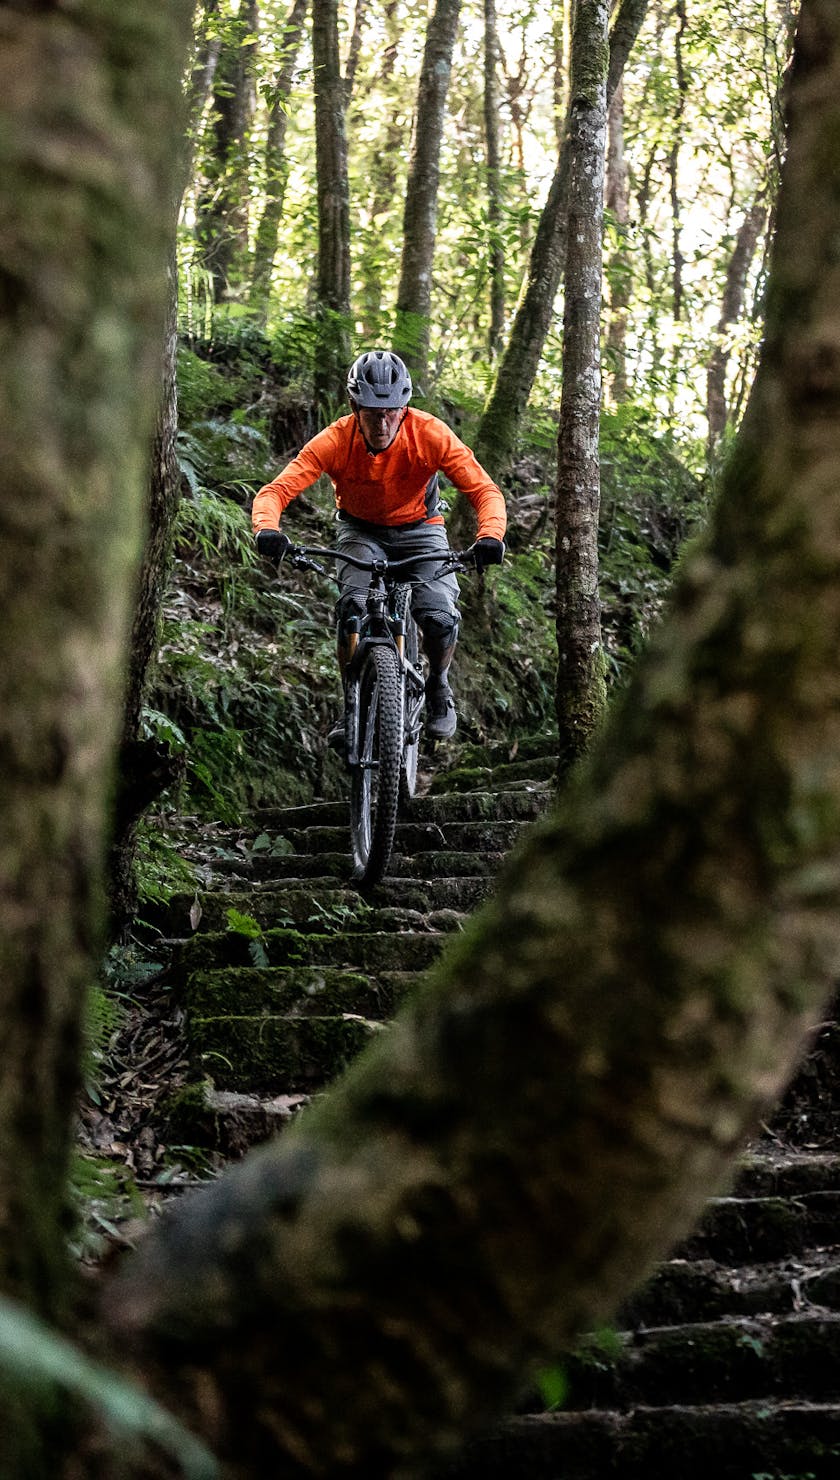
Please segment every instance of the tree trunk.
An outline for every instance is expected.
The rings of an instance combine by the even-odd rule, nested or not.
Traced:
[[[475,439],[475,454],[492,475],[500,478],[513,454],[519,429],[538,368],[565,263],[569,177],[567,136],[560,150],[557,167],[537,229],[524,288]],[[623,0],[611,33],[607,97],[610,102],[647,9],[647,0]]]
[[[489,254],[490,316],[488,349],[491,360],[495,358],[500,345],[504,327],[505,303],[504,254],[501,235],[503,214],[499,117],[500,113],[500,93],[498,81],[499,47],[495,0],[484,0],[484,115],[487,170],[487,215],[490,244]]]
[[[344,78],[345,108],[348,108],[352,97],[361,49],[362,41],[369,5],[369,0],[356,0],[353,28],[350,40]]]
[[[685,564],[667,629],[657,635],[588,761],[574,776],[559,811],[531,831],[503,874],[497,893],[400,1016],[333,1091],[276,1141],[158,1224],[112,1300],[118,1340],[133,1332],[160,1385],[192,1412],[237,1476],[409,1474],[512,1396],[524,1369],[601,1321],[689,1227],[778,1093],[837,978],[840,875],[840,723],[835,674],[840,631],[840,542],[836,490],[840,453],[840,341],[838,337],[840,162],[830,145],[840,127],[840,18],[833,0],[804,0],[792,137],[780,215],[767,346],[743,436],[710,536]]]
[[[552,8],[553,77],[554,120],[555,124],[556,144],[558,152],[562,146],[565,130],[568,105],[568,53],[569,49],[568,34],[569,17],[568,12],[569,0],[554,0]]]
[[[0,12],[0,153],[4,186],[0,254],[0,520],[0,633],[7,661],[0,682],[0,1187],[0,1291],[49,1316],[61,1316],[67,1291],[67,1177],[80,1077],[79,1051],[83,1005],[103,943],[103,859],[113,758],[121,715],[125,650],[138,562],[145,463],[159,385],[168,210],[173,193],[176,129],[183,126],[181,84],[189,37],[187,6],[138,0],[130,6],[6,7]],[[0,1417],[4,1471],[11,1476],[55,1474],[27,1448],[24,1390],[9,1413],[4,1381]]]
[[[265,178],[263,207],[254,242],[250,291],[250,305],[261,322],[265,322],[270,294],[271,278],[278,242],[278,233],[282,215],[289,168],[285,148],[288,114],[287,108],[309,0],[296,0],[283,26],[282,61],[269,104],[265,150]]]
[[[556,625],[558,648],[557,702],[559,766],[562,774],[586,749],[606,703],[598,576],[598,536],[600,497],[599,430],[601,400],[600,327],[602,264],[604,172],[607,120],[606,85],[608,58],[608,0],[577,0],[572,41],[568,151],[570,172],[563,350],[562,394],[558,438],[558,467],[555,506],[556,530]]]
[[[444,121],[461,0],[436,0],[435,10],[429,22],[419,85],[403,220],[403,241],[394,345],[413,372],[420,395],[427,393],[432,277],[436,232],[440,161]]]
[[[340,65],[338,30],[338,0],[319,0],[313,10],[313,46],[318,214],[318,266],[316,292],[316,319],[318,327],[315,373],[316,398],[328,414],[333,414],[344,397],[345,379],[350,360],[350,251],[349,236],[350,206],[345,127],[345,94]]]
[[[404,133],[404,125],[397,96],[391,93],[391,84],[395,69],[399,45],[403,30],[399,10],[399,0],[388,0],[384,11],[385,45],[382,51],[379,81],[386,96],[381,143],[373,155],[368,179],[370,187],[368,214],[372,241],[364,262],[360,297],[364,339],[370,343],[378,342],[386,278],[390,292],[390,256],[379,249],[378,235],[379,223],[391,212],[397,185],[397,163]]]
[[[205,0],[202,10],[203,29],[197,36],[192,65],[187,85],[187,95],[186,104],[188,147],[186,151],[185,170],[188,180],[197,139],[200,133],[207,105],[212,93],[221,47],[221,37],[207,34],[207,23],[219,15],[219,0]]]
[[[668,171],[672,226],[672,316],[675,323],[682,319],[683,284],[682,273],[684,262],[681,240],[682,227],[679,188],[679,159],[688,86],[684,66],[682,46],[687,25],[686,0],[676,0],[675,11],[678,22],[675,44],[676,109],[673,124],[673,136],[668,158]]]
[[[245,278],[247,269],[248,197],[247,140],[255,106],[254,73],[256,42],[248,40],[257,30],[257,0],[243,0],[237,15],[228,21],[229,30],[222,47],[216,70],[213,104],[214,111],[213,146],[208,179],[198,204],[196,234],[203,264],[211,275],[215,300],[220,301],[237,294]]]
[[[173,253],[169,266],[166,322],[163,340],[162,393],[152,445],[144,545],[128,654],[128,666],[121,742],[118,750],[111,858],[108,873],[111,936],[120,935],[138,908],[135,875],[136,824],[143,813],[180,772],[181,763],[172,758],[167,747],[141,737],[142,706],[158,644],[162,603],[170,571],[175,519],[180,501],[180,471],[175,447],[178,427],[176,380],[178,327],[177,264]],[[172,233],[178,215],[173,211]]]
[[[748,274],[768,213],[766,200],[762,194],[754,202],[742,221],[727,268],[716,341],[707,369],[708,456],[712,458],[726,430],[728,416],[726,390],[726,378],[730,352],[727,337],[743,310]]]
[[[628,247],[629,205],[629,179],[624,147],[623,81],[615,91],[608,113],[608,136],[605,205],[611,216],[617,242],[606,267],[610,292],[609,319],[606,343],[606,358],[612,403],[618,406],[627,400],[628,392],[626,349],[627,318],[632,286],[632,259]]]

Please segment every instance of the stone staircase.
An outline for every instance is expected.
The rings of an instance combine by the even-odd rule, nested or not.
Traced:
[[[713,1200],[700,1227],[621,1312],[616,1329],[595,1335],[561,1363],[565,1400],[554,1410],[533,1392],[510,1421],[471,1445],[464,1457],[444,1471],[448,1480],[793,1480],[838,1480],[840,1472],[840,1100],[836,1095],[838,1025],[828,1021],[771,1125],[746,1158],[732,1195]],[[490,750],[480,765],[440,777],[399,826],[390,877],[364,900],[348,886],[346,809],[336,803],[262,813],[249,837],[217,852],[197,922],[193,896],[175,897],[163,924],[177,940],[175,969],[182,997],[195,1085],[179,1100],[180,1132],[234,1154],[276,1129],[331,1080],[387,1021],[414,980],[489,890],[503,854],[550,800],[554,762],[538,742],[511,760]]]

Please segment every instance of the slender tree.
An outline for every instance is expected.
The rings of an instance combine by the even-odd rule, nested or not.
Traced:
[[[198,201],[196,232],[202,262],[211,276],[216,302],[237,293],[247,274],[248,244],[248,190],[247,145],[255,104],[255,67],[258,0],[243,0],[237,13],[228,19],[215,73],[211,146],[207,159],[207,177]]]
[[[332,410],[343,397],[344,381],[350,357],[350,207],[345,120],[345,87],[340,65],[338,0],[319,0],[313,10],[313,47],[318,217],[318,262],[316,292],[317,328],[315,378],[316,395],[321,405]]]
[[[766,225],[768,212],[766,197],[762,191],[746,212],[736,235],[734,246],[727,265],[720,315],[717,327],[715,344],[708,363],[706,382],[707,391],[708,449],[709,457],[713,456],[726,430],[728,415],[726,387],[727,368],[730,356],[728,337],[743,310],[748,276],[761,235]]]
[[[505,304],[505,290],[504,253],[501,238],[503,211],[501,169],[501,148],[499,115],[500,95],[498,74],[499,62],[499,46],[495,0],[484,0],[484,116],[487,171],[487,217],[490,240],[489,257],[490,311],[488,346],[491,359],[495,358],[501,343],[504,326]]]
[[[295,0],[282,28],[279,71],[270,90],[265,149],[265,171],[263,203],[253,249],[250,290],[250,305],[263,322],[267,313],[272,271],[277,250],[279,228],[282,217],[289,167],[285,147],[288,117],[288,104],[309,0]]]
[[[403,220],[403,242],[396,310],[395,346],[415,374],[421,394],[426,392],[432,295],[432,275],[436,236],[441,147],[453,52],[460,11],[460,0],[437,0],[428,27],[418,91]]]
[[[605,706],[606,696],[598,579],[598,534],[600,499],[599,431],[601,400],[600,308],[601,302],[604,178],[607,123],[608,0],[576,0],[572,39],[568,147],[570,174],[563,349],[563,381],[558,438],[558,468],[555,502],[556,536],[556,590],[558,755],[561,773],[585,751]]]
[[[615,237],[615,245],[608,262],[606,275],[609,283],[609,318],[606,343],[606,357],[612,402],[619,405],[627,399],[628,389],[626,354],[627,321],[632,289],[632,260],[628,249],[629,207],[629,177],[624,148],[624,88],[622,80],[615,91],[608,113],[608,134],[605,205],[610,214]]]
[[[549,194],[537,228],[523,291],[476,435],[475,450],[481,461],[497,476],[503,472],[514,451],[517,433],[535,378],[565,263],[569,180],[568,134],[566,129]],[[647,10],[647,0],[622,0],[610,37],[610,60],[607,97],[610,102]],[[466,512],[459,504],[459,518],[466,519]]]

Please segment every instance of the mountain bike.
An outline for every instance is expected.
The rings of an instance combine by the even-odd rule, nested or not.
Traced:
[[[327,573],[313,556],[344,562],[370,574],[364,617],[350,619],[344,630],[349,657],[344,674],[344,705],[345,761],[350,774],[350,830],[354,882],[370,888],[383,878],[390,860],[400,804],[407,805],[416,788],[425,686],[418,630],[411,611],[411,589],[426,582],[399,580],[399,572],[417,564],[416,557],[392,562],[383,557],[368,562],[335,548],[293,546],[283,558],[297,568]],[[436,575],[475,568],[474,554],[469,550],[442,556]]]

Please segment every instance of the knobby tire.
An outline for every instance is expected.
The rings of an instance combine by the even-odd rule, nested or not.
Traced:
[[[355,880],[368,887],[378,883],[386,872],[392,851],[398,810],[403,742],[403,684],[399,659],[395,651],[382,645],[371,649],[360,676],[359,711],[359,764],[353,768],[351,779],[351,837]]]

